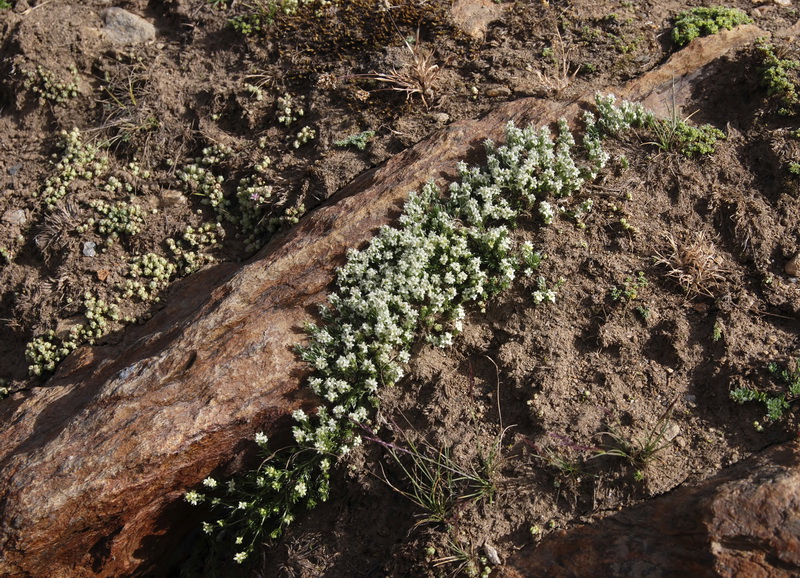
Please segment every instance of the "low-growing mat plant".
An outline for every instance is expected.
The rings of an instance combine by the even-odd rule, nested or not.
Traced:
[[[504,145],[486,142],[486,166],[473,168],[459,162],[459,179],[451,184],[445,194],[431,182],[409,196],[396,226],[383,226],[365,248],[349,250],[346,263],[337,270],[335,287],[320,312],[321,324],[308,323],[308,342],[296,350],[312,371],[307,383],[321,403],[310,415],[301,409],[294,412],[293,443],[269,452],[265,435],[256,436],[266,456],[259,468],[225,484],[209,478],[204,486],[224,491],[210,494],[194,490],[185,495],[192,504],[207,502],[219,513],[215,522],[203,525],[207,533],[225,529],[236,545],[235,561],[244,561],[261,540],[278,537],[302,509],[309,509],[329,497],[332,467],[361,442],[359,424],[369,424],[369,407],[377,404],[378,390],[401,380],[413,346],[420,338],[440,347],[449,346],[462,327],[468,306],[484,308],[489,299],[512,284],[521,260],[510,228],[521,211],[532,212],[549,198],[565,205],[584,183],[595,178],[611,158],[602,145],[602,140],[642,126],[651,115],[639,105],[624,102],[617,106],[613,96],[596,96],[596,113],[584,113],[585,133],[579,147],[563,118],[554,136],[548,127],[520,129],[509,122]]]
[[[761,85],[767,89],[768,96],[775,99],[778,104],[778,114],[785,116],[795,115],[800,100],[797,89],[797,82],[800,77],[800,61],[793,58],[787,58],[772,44],[762,37],[756,44],[756,50],[762,61],[759,70],[761,77]]]
[[[46,180],[43,190],[33,194],[42,197],[48,206],[52,206],[67,195],[71,183],[77,179],[81,179],[90,182],[107,172],[109,163],[107,155],[101,152],[100,148],[90,143],[84,142],[80,130],[75,128],[70,131],[62,131],[58,145],[63,151],[60,159],[56,166],[55,174]]]
[[[675,18],[672,38],[676,45],[684,46],[697,37],[715,34],[724,29],[729,30],[739,25],[752,23],[752,19],[739,9],[721,6],[714,6],[710,7],[696,7],[679,13]]]
[[[656,147],[660,150],[666,152],[678,152],[687,158],[692,158],[711,154],[715,152],[714,146],[718,140],[725,140],[725,134],[711,124],[705,124],[698,127],[692,126],[687,123],[690,118],[681,119],[674,114],[670,117],[653,119],[649,127],[655,136],[655,140],[645,143]]]
[[[755,388],[742,387],[731,390],[730,397],[733,401],[742,404],[755,401],[763,404],[766,410],[765,419],[769,422],[778,421],[784,417],[784,412],[790,408],[792,403],[800,398],[800,357],[793,362],[792,367],[783,367],[775,362],[768,363],[767,368],[776,380],[783,384],[786,390],[784,392],[772,393]],[[756,429],[762,429],[759,423],[755,422]]]
[[[79,78],[78,71],[74,64],[67,68],[70,76],[70,81],[58,81],[55,73],[40,66],[32,70],[22,71],[25,77],[24,86],[36,95],[37,95],[39,104],[43,105],[48,102],[59,104],[63,104],[68,100],[76,97],[78,93],[78,86]]]
[[[335,146],[346,147],[353,146],[360,150],[365,150],[369,142],[375,137],[375,131],[368,130],[360,133],[348,136],[343,139],[334,142]]]

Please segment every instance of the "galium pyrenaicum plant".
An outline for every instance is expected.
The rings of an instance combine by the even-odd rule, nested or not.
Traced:
[[[443,348],[461,331],[468,307],[484,307],[490,298],[511,285],[520,267],[527,276],[537,268],[542,256],[526,244],[517,252],[510,227],[522,211],[541,211],[542,203],[567,203],[586,181],[594,178],[611,157],[602,149],[602,139],[642,124],[649,114],[640,106],[627,103],[615,107],[613,96],[597,96],[597,116],[587,112],[583,147],[578,147],[565,121],[559,121],[555,139],[548,128],[518,128],[509,122],[504,145],[486,142],[487,162],[483,168],[458,164],[459,178],[444,193],[432,182],[410,195],[396,226],[384,226],[365,248],[349,250],[346,263],[338,269],[335,286],[320,314],[321,323],[307,323],[308,342],[296,350],[312,371],[307,383],[321,401],[315,412],[295,411],[292,445],[270,452],[265,435],[259,434],[256,440],[267,455],[259,468],[226,485],[209,478],[203,483],[211,494],[194,490],[185,495],[192,504],[207,502],[222,515],[203,526],[209,534],[220,528],[235,536],[236,562],[244,561],[262,539],[278,537],[301,509],[311,508],[329,497],[331,471],[335,463],[360,443],[359,424],[368,423],[370,406],[376,405],[378,391],[401,380],[414,343],[420,338]],[[553,301],[556,294],[542,293],[542,301]]]

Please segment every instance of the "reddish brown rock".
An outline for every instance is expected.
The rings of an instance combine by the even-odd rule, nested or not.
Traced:
[[[121,344],[81,349],[70,355],[44,387],[17,394],[0,405],[0,575],[75,577],[94,575],[117,576],[133,572],[154,574],[151,565],[171,551],[182,534],[197,523],[180,496],[212,472],[236,469],[256,430],[271,434],[286,428],[286,415],[305,401],[299,385],[305,372],[290,348],[303,337],[298,327],[313,314],[347,248],[368,240],[379,226],[396,216],[408,192],[426,181],[453,176],[458,159],[477,161],[485,138],[500,140],[509,119],[522,126],[576,116],[580,105],[527,99],[507,104],[481,120],[455,123],[387,162],[384,166],[363,174],[322,207],[305,217],[296,229],[269,244],[254,260],[243,266],[221,265],[181,282],[171,294],[169,305],[146,325],[127,332]],[[683,76],[714,59],[706,51],[701,61],[686,49],[670,61],[670,75]],[[622,94],[643,99],[660,83],[661,98],[665,97],[663,78],[656,75],[650,85],[638,81]]]
[[[747,460],[696,486],[679,489],[665,496],[654,499],[593,524],[558,533],[544,540],[538,547],[522,550],[513,557],[500,575],[509,578],[521,576],[576,577],[592,576],[615,577],[645,576],[655,578],[671,576],[774,577],[795,577],[800,575],[800,444],[795,442],[771,448],[755,458]]]
[[[450,10],[451,16],[456,26],[469,36],[477,39],[481,39],[485,36],[488,25],[492,22],[501,18],[506,7],[489,0],[455,0]]]

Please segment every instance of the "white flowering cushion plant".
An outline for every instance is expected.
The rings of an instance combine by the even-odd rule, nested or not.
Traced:
[[[458,166],[460,179],[451,184],[445,196],[434,183],[426,183],[419,193],[410,193],[397,226],[383,226],[365,249],[348,251],[347,261],[337,272],[336,287],[321,311],[321,323],[306,325],[309,342],[296,350],[312,371],[307,383],[322,403],[311,415],[301,410],[294,411],[293,445],[268,454],[259,468],[238,480],[221,486],[226,494],[207,500],[224,511],[224,517],[203,526],[208,533],[227,527],[236,539],[235,561],[244,561],[262,537],[276,538],[293,520],[300,505],[308,509],[328,498],[331,467],[361,441],[357,428],[369,419],[368,407],[377,404],[377,390],[400,380],[412,346],[420,337],[438,346],[448,346],[460,331],[470,302],[483,309],[488,299],[511,285],[518,269],[530,277],[543,257],[528,242],[515,251],[510,228],[522,210],[536,209],[546,224],[558,216],[550,200],[564,202],[605,165],[609,157],[601,145],[602,138],[645,123],[648,113],[638,105],[614,106],[614,97],[597,97],[598,118],[587,112],[583,155],[574,155],[575,141],[564,120],[559,121],[555,141],[547,127],[519,129],[509,122],[504,146],[486,142],[487,167]],[[555,293],[541,278],[533,301],[555,302]],[[206,496],[194,490],[185,496],[193,505],[206,501]],[[256,442],[267,451],[267,436],[257,433]],[[208,490],[217,487],[217,481],[208,477],[203,484]]]

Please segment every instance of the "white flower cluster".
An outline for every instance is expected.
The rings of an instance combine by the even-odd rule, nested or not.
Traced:
[[[651,124],[655,118],[654,114],[646,109],[641,104],[624,101],[617,107],[615,96],[611,94],[605,95],[598,94],[594,97],[597,110],[597,116],[596,129],[600,131],[605,135],[616,136],[633,128],[645,127]],[[587,132],[593,131],[589,127],[587,121]]]
[[[514,253],[509,227],[522,209],[538,208],[546,222],[558,214],[545,198],[564,199],[580,187],[594,163],[588,152],[589,168],[579,166],[572,152],[575,140],[562,119],[555,141],[547,129],[518,129],[512,124],[507,125],[505,146],[487,145],[487,168],[459,166],[460,181],[451,185],[445,197],[433,183],[426,184],[419,193],[411,193],[397,227],[383,226],[365,249],[349,251],[346,264],[339,268],[334,292],[321,312],[323,324],[308,324],[309,343],[296,350],[313,371],[308,384],[323,402],[311,415],[300,409],[293,413],[295,445],[273,453],[245,481],[253,488],[249,495],[239,483],[222,502],[235,520],[243,517],[254,544],[268,517],[272,521],[276,537],[291,520],[298,502],[310,507],[328,498],[331,460],[348,453],[360,440],[356,428],[368,419],[367,405],[374,400],[378,388],[400,380],[413,343],[422,335],[436,345],[447,346],[461,329],[467,303],[483,306],[490,297],[511,284],[519,268],[530,277],[544,258],[530,243],[522,244],[519,254]],[[542,277],[533,296],[535,303],[555,302],[557,284],[550,289]],[[592,201],[584,201],[574,214],[589,211]],[[266,450],[266,437],[259,433],[256,440]],[[596,143],[606,134],[595,128]],[[245,558],[250,549],[236,555]]]
[[[595,99],[597,115],[588,111],[584,113],[585,130],[584,147],[590,164],[586,169],[586,177],[593,180],[605,166],[610,159],[610,154],[602,147],[602,141],[605,137],[618,135],[631,129],[650,126],[655,118],[652,112],[646,110],[642,105],[623,101],[618,108],[615,104],[616,98],[612,95],[606,95],[596,94]]]
[[[549,195],[559,198],[568,196],[583,185],[584,180],[571,152],[575,142],[565,120],[561,119],[558,124],[558,131],[555,142],[548,127],[519,129],[512,122],[506,126],[506,144],[497,148],[491,141],[487,141],[487,170],[493,184],[501,190],[503,194],[518,202],[523,201],[529,206]]]
[[[539,267],[542,261],[546,256],[536,250],[532,243],[526,241],[519,247],[520,264],[523,274],[527,277],[531,277]]]
[[[544,277],[539,277],[537,283],[537,289],[532,294],[533,302],[537,305],[543,303],[555,303],[557,294],[555,288],[548,288]]]

